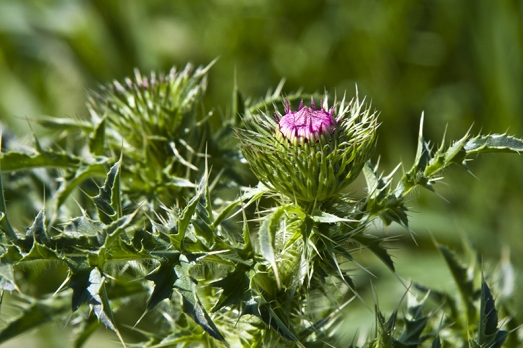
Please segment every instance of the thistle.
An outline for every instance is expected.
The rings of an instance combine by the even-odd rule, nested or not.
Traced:
[[[292,111],[289,102],[286,102],[284,116],[277,109],[273,117],[262,111],[245,121],[245,129],[237,129],[237,135],[240,140],[242,153],[251,166],[258,179],[273,191],[283,194],[291,199],[301,203],[320,202],[325,201],[335,196],[356,178],[375,149],[377,121],[376,113],[372,113],[357,98],[346,104],[344,98],[339,104],[334,101],[334,106],[329,108],[326,96],[318,110],[312,98],[310,107],[304,106],[302,100],[297,111]]]
[[[209,140],[199,122],[206,116],[200,113],[199,105],[206,88],[207,73],[211,65],[195,69],[189,64],[185,69],[178,71],[174,68],[167,74],[157,74],[153,73],[149,76],[144,76],[136,69],[134,81],[128,78],[122,83],[117,81],[90,95],[87,105],[92,121],[96,126],[91,138],[91,152],[98,156],[124,153],[125,169],[123,182],[125,191],[142,193],[152,202],[159,200],[170,205],[175,197],[180,197],[186,194],[184,188],[193,186],[194,180],[201,175],[196,173],[203,165],[203,154],[205,143]]]

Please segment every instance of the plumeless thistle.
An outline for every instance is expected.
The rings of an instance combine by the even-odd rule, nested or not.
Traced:
[[[375,233],[372,222],[379,217],[386,226],[394,222],[410,229],[405,201],[409,192],[420,186],[434,191],[444,169],[453,164],[464,166],[479,154],[493,152],[523,153],[523,140],[505,134],[467,135],[455,142],[433,149],[420,130],[416,157],[412,166],[394,187],[391,174],[382,177],[370,159],[376,144],[377,115],[357,99],[336,101],[329,107],[326,95],[318,108],[313,101],[293,109],[288,101],[283,103],[283,112],[258,109],[281,99],[281,86],[259,105],[245,103],[237,90],[231,115],[215,129],[201,105],[208,67],[193,71],[189,66],[181,71],[147,77],[137,73],[134,81],[115,82],[90,96],[88,105],[92,122],[58,119],[46,124],[85,131],[86,139],[68,152],[43,148],[37,140],[32,154],[12,150],[0,154],[1,169],[8,173],[36,168],[53,171],[33,178],[50,178],[57,174],[64,185],[49,195],[56,200],[55,210],[62,208],[56,219],[43,203],[33,222],[21,230],[9,221],[6,200],[26,200],[30,192],[17,183],[8,183],[5,190],[0,175],[0,294],[10,291],[9,301],[19,305],[20,315],[8,314],[0,328],[0,343],[50,321],[67,320],[77,347],[81,347],[99,324],[115,332],[124,348],[130,336],[135,347],[339,347],[356,346],[347,335],[348,326],[360,327],[363,322],[360,316],[346,317],[343,307],[376,291],[354,267],[366,268],[367,262],[359,263],[357,252],[367,250],[399,277],[389,250],[390,237]],[[375,300],[375,333],[358,337],[359,347],[428,347],[432,343],[432,347],[520,347],[520,338],[509,333],[518,329],[518,321],[498,320],[501,315],[513,317],[503,297],[496,308],[494,297],[481,271],[463,266],[445,246],[438,246],[457,284],[456,296],[416,284],[408,288],[406,315],[395,310],[387,320]],[[246,189],[238,164],[240,150],[263,185]],[[356,200],[343,190],[363,171],[367,186],[366,195]],[[237,113],[242,113],[244,126],[235,128],[240,147],[236,143],[229,126],[238,124]],[[79,186],[83,200],[66,200],[67,195]],[[48,263],[58,264],[68,272],[48,272]],[[55,280],[54,297],[41,288]],[[121,329],[125,327],[136,328],[132,337]],[[303,94],[290,95],[288,100],[300,100]],[[138,332],[143,334],[142,342],[136,342]]]
[[[241,151],[260,181],[272,190],[283,194],[299,203],[323,202],[335,196],[356,178],[374,151],[376,140],[377,119],[375,114],[356,98],[347,104],[344,97],[338,104],[335,99],[332,108],[328,107],[327,95],[318,110],[312,98],[310,108],[301,102],[297,111],[292,111],[288,100],[285,105],[285,114],[283,115],[276,109],[274,115],[270,115],[268,110],[253,114],[251,118],[245,120],[245,129],[238,129],[237,134],[241,144]]]

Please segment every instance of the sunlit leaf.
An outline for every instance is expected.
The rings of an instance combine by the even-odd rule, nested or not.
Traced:
[[[105,278],[98,268],[93,268],[89,275],[89,284],[87,287],[90,297],[88,302],[98,319],[108,328],[115,332],[122,343],[125,347],[125,344],[115,324],[108,297],[106,291]]]
[[[272,213],[265,217],[260,227],[259,232],[260,251],[262,255],[271,265],[274,271],[276,278],[276,280],[279,284],[278,272],[276,262],[274,247],[274,240],[276,233],[280,230],[280,225],[285,217],[286,207],[282,206],[275,209]]]

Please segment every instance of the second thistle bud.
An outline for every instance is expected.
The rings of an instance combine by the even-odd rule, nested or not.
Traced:
[[[375,149],[377,121],[376,115],[356,99],[347,104],[343,100],[329,109],[326,98],[317,109],[312,99],[310,107],[304,106],[302,101],[297,111],[293,111],[287,101],[284,115],[276,111],[273,117],[261,111],[253,116],[252,120],[245,120],[246,129],[238,129],[237,133],[241,143],[242,153],[249,163],[258,179],[271,189],[299,202],[322,202],[335,196],[356,178]]]

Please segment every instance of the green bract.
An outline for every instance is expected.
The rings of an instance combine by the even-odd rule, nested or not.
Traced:
[[[374,151],[376,140],[377,116],[356,98],[348,103],[343,99],[339,104],[334,100],[334,106],[329,110],[326,96],[320,110],[316,110],[313,102],[311,108],[300,106],[298,112],[292,112],[288,106],[284,116],[277,109],[274,116],[262,111],[252,115],[252,119],[245,119],[245,129],[237,129],[237,135],[240,140],[242,153],[251,166],[258,179],[271,189],[299,202],[319,202],[327,200],[335,196],[356,178]],[[281,123],[290,116],[296,118],[296,130],[289,130],[289,122]],[[314,127],[317,118],[321,118],[330,127]],[[297,125],[311,125],[306,132]],[[310,116],[310,121],[302,119]]]

